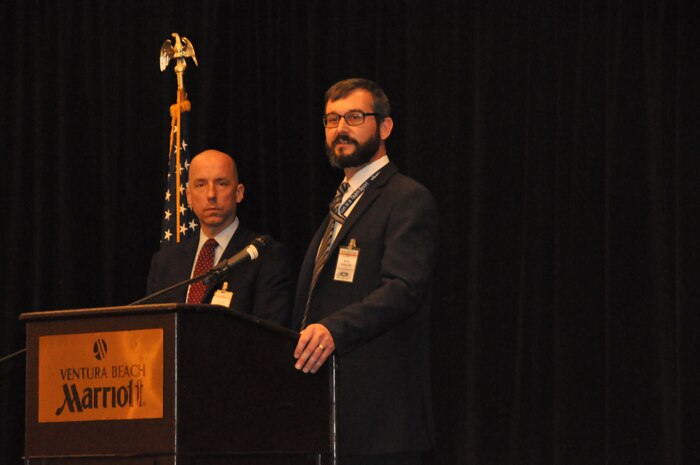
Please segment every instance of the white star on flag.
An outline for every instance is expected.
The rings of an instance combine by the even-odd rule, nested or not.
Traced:
[[[187,207],[186,188],[188,181],[188,172],[191,161],[189,150],[190,145],[189,138],[189,119],[191,103],[186,100],[172,105],[169,110],[171,121],[169,146],[167,180],[161,230],[162,234],[161,247],[170,242],[178,242],[191,235],[191,231],[195,231],[197,224],[197,219],[192,210]]]

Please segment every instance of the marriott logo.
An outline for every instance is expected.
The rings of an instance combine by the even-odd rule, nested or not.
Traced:
[[[79,412],[90,409],[98,409],[136,407],[143,407],[143,384],[140,378],[136,382],[129,380],[128,384],[120,386],[86,387],[79,392],[78,387],[74,384],[70,384],[64,383],[62,387],[64,396],[63,404],[57,409],[55,414],[59,416],[63,414],[66,408],[72,413]]]

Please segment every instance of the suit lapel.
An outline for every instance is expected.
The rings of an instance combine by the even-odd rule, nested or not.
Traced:
[[[345,238],[374,201],[381,195],[383,188],[391,177],[399,170],[392,162],[381,168],[381,173],[367,188],[358,201],[356,205],[350,213],[331,246],[329,254],[332,255],[339,246],[345,242]]]
[[[246,247],[253,239],[253,234],[239,224],[239,225],[222,255],[219,261],[220,262],[231,257]],[[204,298],[204,302],[209,301],[214,290],[217,288],[223,277],[209,284],[205,292]]]
[[[199,235],[193,237],[186,238],[183,242],[167,245],[167,254],[171,255],[167,262],[167,267],[164,271],[163,288],[171,285],[185,281],[191,277],[194,261],[198,244]],[[188,285],[170,292],[168,295],[176,296],[174,301],[185,301],[188,290]]]
[[[328,213],[315,233],[310,243],[299,272],[299,279],[298,281],[299,289],[307,289],[311,280],[318,250],[330,217]]]
[[[234,255],[238,252],[246,247],[252,240],[252,234],[246,229],[241,227],[240,223],[237,229],[228,244],[222,255],[221,259],[218,261],[229,258]]]
[[[173,252],[176,256],[176,260],[177,266],[173,267],[173,272],[177,274],[176,281],[178,282],[190,278],[193,268],[199,240],[199,235],[195,235],[189,238],[181,247],[176,247]]]

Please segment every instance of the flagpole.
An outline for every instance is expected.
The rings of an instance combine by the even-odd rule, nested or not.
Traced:
[[[180,242],[185,232],[181,232],[181,215],[180,211],[182,207],[181,192],[181,172],[182,168],[181,161],[182,137],[183,130],[182,123],[182,112],[190,111],[191,104],[187,98],[184,83],[184,73],[187,67],[186,58],[190,57],[198,65],[193,45],[186,37],[180,38],[179,34],[173,33],[175,40],[173,45],[169,39],[165,41],[160,50],[160,68],[163,72],[167,67],[170,60],[175,59],[174,71],[177,77],[177,95],[176,104],[170,106],[171,122],[169,153],[172,158],[173,152],[173,138],[175,139],[174,152],[175,160],[174,173],[176,178],[175,201],[174,211],[175,217],[175,233],[176,242]]]
[[[181,217],[180,213],[181,201],[181,189],[178,187],[181,186],[181,162],[180,158],[181,136],[181,131],[178,129],[181,128],[182,95],[184,92],[184,88],[178,88],[177,97],[177,128],[176,141],[177,143],[175,152],[176,160],[175,170],[176,178],[176,184],[178,188],[176,191],[176,233],[175,231],[176,238],[176,242],[180,243],[181,235],[180,221]],[[178,83],[180,83],[181,74],[178,74]]]

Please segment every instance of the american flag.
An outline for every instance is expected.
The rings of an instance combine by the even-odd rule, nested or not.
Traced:
[[[197,231],[198,226],[197,219],[187,202],[185,191],[188,181],[188,173],[191,160],[189,141],[189,112],[191,105],[183,92],[178,94],[178,102],[170,107],[171,121],[171,127],[169,149],[169,162],[167,178],[167,185],[164,198],[164,208],[161,233],[161,247],[173,243],[179,242]]]

